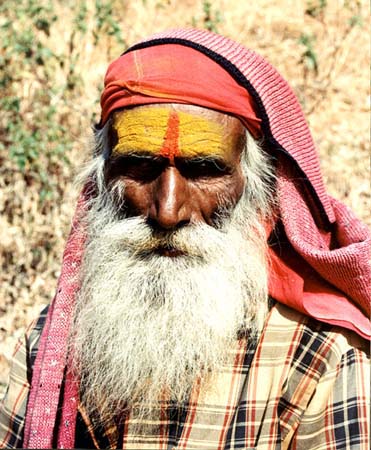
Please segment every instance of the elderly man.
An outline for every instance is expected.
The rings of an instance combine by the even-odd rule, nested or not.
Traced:
[[[131,48],[109,66],[101,99],[102,117],[95,134],[94,158],[81,176],[84,184],[66,249],[57,293],[50,307],[29,329],[24,342],[16,353],[9,386],[0,414],[0,437],[3,447],[50,448],[199,449],[246,448],[269,449],[368,449],[369,374],[367,352],[369,338],[369,232],[348,209],[325,193],[313,142],[295,96],[280,75],[260,56],[223,37],[199,30],[180,30],[164,33]]]

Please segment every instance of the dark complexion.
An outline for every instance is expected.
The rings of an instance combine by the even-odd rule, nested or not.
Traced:
[[[231,207],[241,198],[245,182],[240,163],[241,154],[245,144],[245,129],[237,118],[217,111],[190,105],[170,104],[137,106],[114,113],[111,139],[116,143],[106,167],[106,180],[108,184],[122,181],[125,185],[125,195],[126,213],[130,216],[140,215],[146,218],[149,224],[158,231],[171,231],[189,223],[202,222],[212,226],[215,214],[227,199]]]

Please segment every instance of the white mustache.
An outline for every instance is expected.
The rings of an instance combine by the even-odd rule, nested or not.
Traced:
[[[153,231],[144,218],[140,217],[133,217],[124,219],[105,226],[105,227],[100,233],[101,238],[109,240],[113,239],[124,248],[133,254],[138,255],[152,253],[161,248],[175,250],[180,252],[186,256],[205,259],[204,258],[215,253],[227,240],[225,233],[206,224],[202,223],[190,224],[174,231],[161,233]]]

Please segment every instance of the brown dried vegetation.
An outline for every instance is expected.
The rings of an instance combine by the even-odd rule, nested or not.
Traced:
[[[26,326],[52,298],[60,268],[61,257],[77,194],[72,185],[74,175],[89,154],[90,125],[99,118],[99,95],[107,63],[142,37],[164,29],[189,26],[211,29],[239,41],[266,57],[282,74],[295,90],[306,113],[321,157],[324,177],[330,193],[344,201],[367,223],[371,225],[368,160],[369,136],[369,89],[368,80],[369,52],[369,3],[365,0],[300,0],[245,2],[238,0],[216,0],[212,2],[191,0],[127,0],[63,1],[53,0],[4,0],[0,7],[0,100],[2,113],[0,119],[0,189],[1,230],[0,253],[1,273],[0,296],[0,392],[4,390],[12,351],[17,339],[23,335]]]

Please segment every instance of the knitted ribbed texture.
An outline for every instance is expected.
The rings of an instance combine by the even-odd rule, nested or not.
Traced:
[[[299,104],[292,90],[273,67],[257,54],[224,37],[200,30],[188,29],[161,33],[138,45],[158,45],[175,40],[179,43],[192,46],[207,54],[208,49],[214,52],[211,57],[232,63],[228,69],[232,76],[236,75],[240,83],[247,86],[256,103],[257,111],[262,120],[262,129],[267,145],[278,158],[278,196],[280,216],[288,239],[295,251],[323,278],[344,293],[368,315],[370,310],[370,235],[368,229],[343,205],[327,196],[322,179],[318,158],[307,124]],[[78,392],[78,383],[67,370],[64,385],[64,396],[60,396],[61,388],[66,369],[66,350],[75,297],[78,287],[78,273],[84,246],[85,232],[81,220],[89,193],[85,188],[78,203],[77,211],[64,255],[62,270],[57,293],[51,306],[35,363],[30,397],[27,410],[24,448],[51,448],[54,443],[60,448],[73,448]],[[357,330],[358,322],[352,327],[352,310],[356,311],[359,318],[360,310],[344,297],[350,317],[345,318],[344,326]],[[334,316],[340,324],[342,311],[333,311]],[[56,423],[58,405],[62,406],[61,419]],[[362,320],[363,337],[370,336]],[[52,441],[55,434],[58,439],[57,443]]]
[[[60,402],[60,396],[66,365],[68,338],[73,312],[75,298],[79,285],[79,270],[82,258],[85,238],[85,230],[83,218],[87,204],[86,199],[89,195],[89,189],[87,186],[82,192],[79,199],[70,234],[63,257],[62,268],[55,297],[50,307],[41,338],[33,370],[31,389],[28,403],[24,435],[24,448],[37,449],[53,448],[53,438],[58,406]],[[57,448],[73,448],[76,412],[78,397],[78,390],[75,381],[67,384],[65,392],[69,397],[62,402],[65,407],[62,413],[63,424]]]
[[[370,234],[368,228],[358,220],[350,209],[337,200],[328,197],[334,211],[336,222],[332,233],[325,233],[318,229],[313,218],[313,212],[309,209],[299,182],[295,183],[292,177],[295,172],[281,165],[278,181],[280,216],[285,228],[286,235],[296,252],[305,259],[307,263],[328,282],[348,295],[363,311],[368,317],[370,313]],[[334,311],[334,317],[341,315],[343,311]]]

